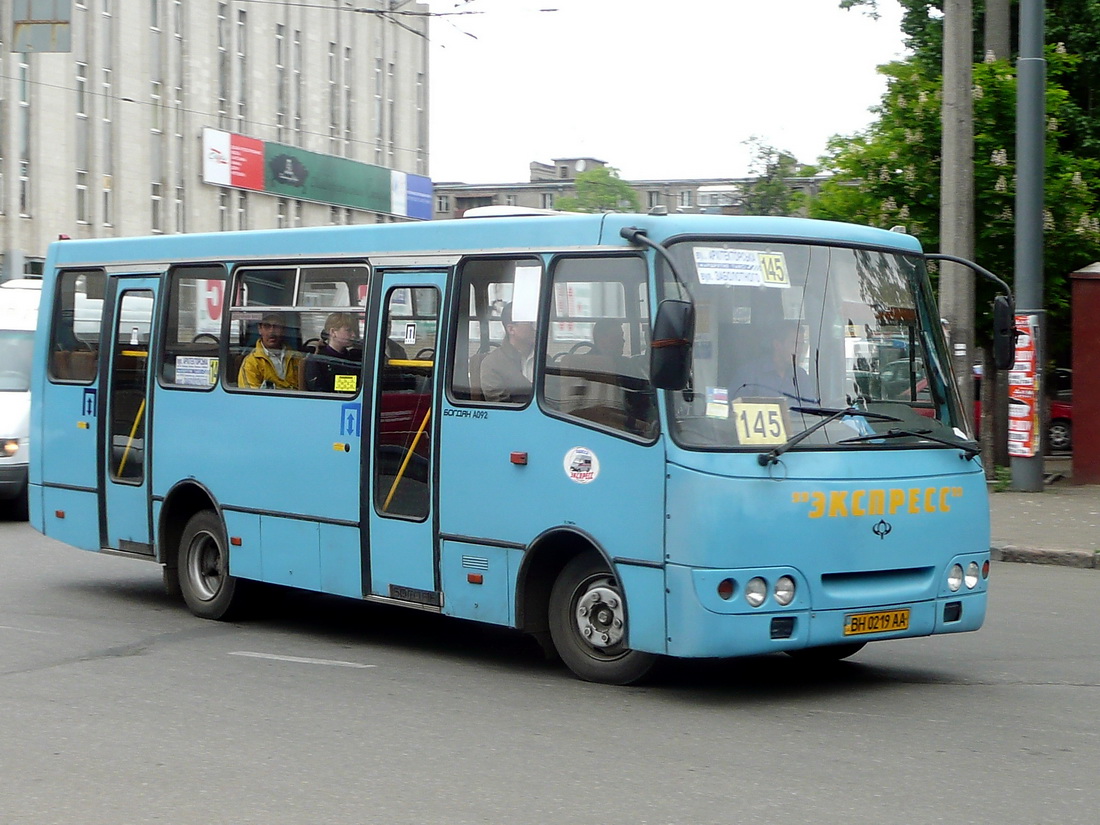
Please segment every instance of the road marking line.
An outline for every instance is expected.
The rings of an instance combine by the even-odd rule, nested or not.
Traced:
[[[9,626],[0,625],[0,630],[10,630],[19,632],[40,634],[47,635],[57,635],[56,632]]]
[[[376,667],[373,665],[342,661],[300,657],[245,651],[235,651],[228,654],[230,655],[289,662],[307,664],[311,664],[364,669]]]

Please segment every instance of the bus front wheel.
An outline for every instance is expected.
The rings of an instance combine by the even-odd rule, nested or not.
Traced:
[[[613,574],[602,559],[592,554],[583,554],[571,560],[558,576],[552,588],[549,605],[549,621],[551,637],[558,653],[567,666],[581,679],[594,682],[621,685],[631,684],[640,680],[648,674],[657,661],[656,655],[633,650],[626,646],[627,632],[625,605],[621,590]]]
[[[190,518],[182,534],[177,562],[180,588],[188,608],[198,617],[217,620],[227,620],[240,605],[241,587],[237,579],[228,573],[227,543],[221,519],[211,510],[202,510]]]

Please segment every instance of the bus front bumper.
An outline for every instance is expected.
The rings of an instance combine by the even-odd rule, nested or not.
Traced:
[[[845,606],[841,608],[814,609],[806,597],[795,601],[786,609],[781,609],[771,599],[759,609],[750,608],[740,592],[733,595],[728,608],[720,611],[711,608],[693,591],[691,570],[669,567],[667,655],[679,657],[737,657],[808,648],[971,631],[979,629],[985,620],[987,601],[986,588],[969,592],[945,593],[926,599]]]

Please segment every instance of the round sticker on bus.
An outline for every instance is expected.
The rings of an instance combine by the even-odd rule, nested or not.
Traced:
[[[572,481],[582,484],[586,484],[595,480],[599,473],[599,461],[594,452],[584,447],[574,447],[566,453],[563,463],[564,469],[567,475]]]

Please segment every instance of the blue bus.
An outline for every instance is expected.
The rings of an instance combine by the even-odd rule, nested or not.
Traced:
[[[80,548],[162,564],[165,582],[199,618],[238,616],[257,587],[282,585],[516,628],[539,637],[582,679],[623,685],[643,678],[661,657],[733,657],[779,652],[821,661],[849,656],[870,641],[976,630],[985,619],[989,566],[988,506],[983,468],[956,390],[920,244],[901,232],[793,218],[611,214],[478,218],[424,223],[65,241],[52,244],[46,263],[34,364],[29,492],[32,524],[44,534]]]

